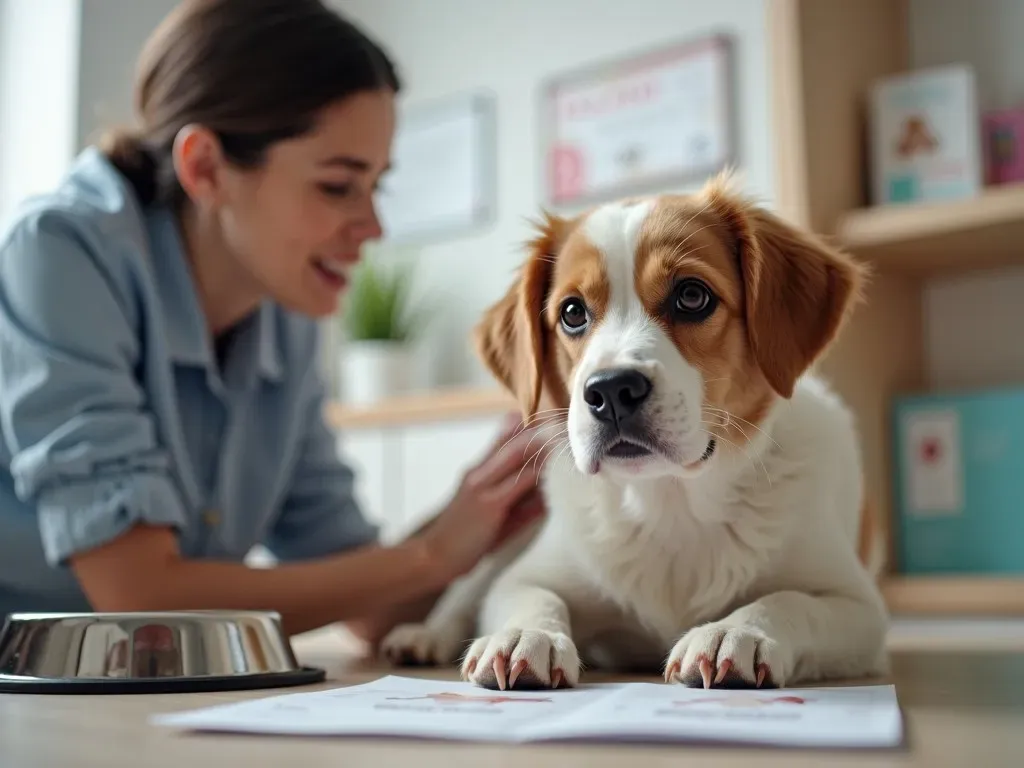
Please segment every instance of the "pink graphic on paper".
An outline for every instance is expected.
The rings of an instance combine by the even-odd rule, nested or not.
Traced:
[[[733,708],[748,708],[765,707],[777,703],[800,705],[807,703],[808,699],[803,697],[790,695],[769,697],[760,697],[739,693],[722,697],[708,697],[672,702],[676,706],[686,706],[701,703],[711,703]]]
[[[497,695],[468,695],[450,692],[443,692],[421,696],[405,697],[386,697],[390,701],[401,701],[429,699],[438,702],[466,702],[495,705],[499,704],[523,702],[530,703],[551,703],[551,698],[539,698],[513,697]]]

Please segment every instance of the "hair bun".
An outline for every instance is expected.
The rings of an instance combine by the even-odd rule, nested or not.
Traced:
[[[126,178],[133,188],[142,205],[147,206],[154,202],[158,193],[159,162],[137,132],[125,130],[117,130],[106,135],[100,145],[103,152],[111,162]]]

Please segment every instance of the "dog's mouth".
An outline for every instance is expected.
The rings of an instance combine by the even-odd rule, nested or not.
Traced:
[[[613,458],[632,460],[640,459],[650,457],[653,453],[651,449],[638,443],[628,440],[623,439],[616,442],[609,447],[605,452],[606,456]]]
[[[605,447],[599,449],[592,454],[588,470],[590,474],[596,474],[604,462],[610,462],[625,468],[639,471],[648,461],[660,455],[664,458],[671,460],[672,453],[659,445],[656,440],[640,438],[633,436],[617,436],[609,441]],[[693,470],[707,462],[716,453],[717,443],[716,438],[710,438],[700,458],[687,465],[688,469]]]

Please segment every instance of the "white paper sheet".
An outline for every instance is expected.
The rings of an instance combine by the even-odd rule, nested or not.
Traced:
[[[495,742],[588,741],[706,742],[849,748],[897,746],[902,742],[902,720],[893,686],[745,691],[705,690],[654,683],[583,686],[573,690],[491,692],[470,684],[390,676],[366,684],[310,693],[295,693],[153,717],[154,724],[184,729],[227,732],[322,736],[384,736]]]

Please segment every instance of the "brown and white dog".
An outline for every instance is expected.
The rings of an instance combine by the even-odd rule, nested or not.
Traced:
[[[856,428],[842,402],[808,370],[837,334],[860,295],[866,271],[850,258],[728,189],[727,178],[718,178],[696,195],[664,195],[604,205],[570,220],[547,216],[521,273],[508,294],[488,311],[477,331],[478,350],[493,373],[518,399],[543,436],[557,444],[544,469],[548,519],[451,588],[423,625],[398,627],[383,643],[385,654],[419,662],[452,663],[462,654],[462,675],[486,688],[575,686],[583,665],[621,669],[658,668],[669,680],[691,685],[772,686],[885,673],[887,614],[872,571],[879,547],[865,532],[869,526]]]

